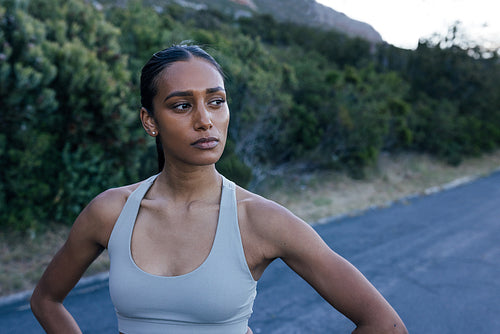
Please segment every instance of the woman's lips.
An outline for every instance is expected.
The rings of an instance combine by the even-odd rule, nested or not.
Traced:
[[[205,138],[201,138],[191,144],[191,146],[201,149],[211,149],[215,147],[219,144],[219,140],[217,138],[213,137],[207,137]]]

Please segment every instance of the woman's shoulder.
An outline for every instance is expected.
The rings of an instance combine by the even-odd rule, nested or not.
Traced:
[[[100,212],[101,211],[116,211],[117,208],[120,212],[128,198],[132,193],[139,185],[141,183],[137,183],[119,187],[107,189],[98,195],[90,202],[89,207],[94,211]]]
[[[84,208],[77,220],[85,223],[90,227],[92,226],[98,229],[112,229],[122,210],[127,200],[132,193],[142,182],[132,184],[108,189],[104,191],[91,200],[89,204]]]
[[[266,259],[272,259],[280,257],[285,257],[299,245],[302,239],[311,236],[311,226],[282,205],[274,201],[237,187],[238,216],[242,234],[249,244],[254,245]]]
[[[254,215],[262,213],[271,214],[271,215],[280,214],[284,211],[288,211],[285,207],[274,201],[257,194],[249,191],[241,187],[237,186],[236,190],[236,194],[238,206],[238,209],[243,209],[246,213],[250,215]]]
[[[274,201],[239,187],[237,187],[236,195],[237,199],[239,216],[240,217],[247,221],[247,223],[257,230],[268,232],[279,228],[287,228],[290,224],[299,223],[303,223],[303,221],[284,206]]]

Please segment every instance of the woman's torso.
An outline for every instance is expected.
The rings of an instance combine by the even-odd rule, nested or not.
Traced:
[[[116,309],[121,328],[129,329],[150,328],[152,333],[161,332],[166,325],[179,333],[184,333],[189,326],[195,326],[197,332],[219,333],[227,330],[227,333],[245,333],[247,320],[252,311],[252,306],[255,295],[255,282],[247,264],[240,235],[234,184],[225,179],[220,200],[220,209],[209,203],[205,205],[198,203],[187,212],[187,218],[198,218],[200,212],[205,212],[205,225],[200,232],[201,225],[195,221],[189,228],[190,220],[186,219],[177,230],[171,225],[173,232],[169,232],[155,224],[148,226],[148,219],[162,214],[158,207],[146,200],[142,206],[144,195],[155,179],[150,179],[136,189],[127,201],[113,229],[108,245],[111,259],[110,280],[110,293]],[[207,324],[219,324],[219,329]],[[167,239],[167,246],[162,245]],[[173,219],[177,225],[179,220]]]

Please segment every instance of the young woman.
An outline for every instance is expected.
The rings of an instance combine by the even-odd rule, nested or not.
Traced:
[[[141,120],[146,132],[157,139],[161,172],[142,182],[106,191],[96,197],[77,218],[66,242],[49,265],[35,289],[31,300],[32,310],[46,331],[50,333],[80,333],[77,323],[63,306],[63,300],[90,264],[107,247],[111,261],[109,284],[111,297],[116,309],[120,333],[197,333],[238,334],[251,333],[248,323],[256,293],[256,284],[266,268],[274,259],[279,258],[314,287],[324,299],[356,324],[355,333],[406,333],[406,328],[396,312],[356,268],[329,248],[310,226],[281,206],[237,186],[218,173],[215,166],[223,151],[230,117],[222,72],[215,60],[198,46],[179,45],[157,52],[143,68],[141,79]]]

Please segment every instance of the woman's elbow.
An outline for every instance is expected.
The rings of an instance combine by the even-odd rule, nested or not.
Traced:
[[[38,319],[42,318],[47,311],[51,308],[55,301],[42,292],[38,286],[34,290],[30,299],[31,310],[34,315]]]
[[[35,317],[39,318],[43,309],[43,299],[37,289],[36,288],[31,296],[30,301],[31,310]]]

